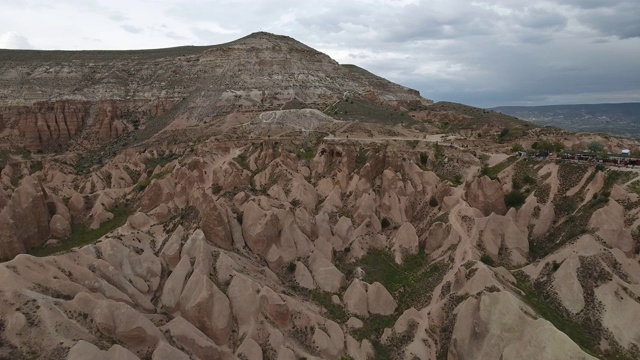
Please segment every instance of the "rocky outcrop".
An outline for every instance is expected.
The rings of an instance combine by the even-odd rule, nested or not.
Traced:
[[[605,207],[599,209],[594,212],[589,222],[589,227],[597,229],[596,234],[602,238],[606,243],[621,250],[626,253],[630,254],[634,249],[635,245],[629,229],[626,229],[624,224],[625,212],[624,208],[614,200],[610,199]]]
[[[558,330],[550,322],[539,318],[535,320],[526,314],[531,310],[523,309],[523,305],[515,296],[505,292],[485,293],[478,299],[469,298],[460,305],[457,311],[457,320],[454,327],[448,357],[462,360],[479,358],[488,359],[576,359],[596,359],[581,350],[568,336]]]
[[[470,206],[478,209],[486,216],[490,215],[492,212],[503,216],[507,210],[504,200],[504,195],[502,186],[498,180],[492,180],[486,176],[483,176],[475,179],[468,184],[465,190],[466,200]]]
[[[29,250],[34,247],[42,245],[49,239],[50,231],[49,225],[50,221],[50,216],[48,208],[46,204],[46,193],[39,183],[31,177],[28,176],[21,180],[20,186],[16,189],[8,203],[0,213],[0,259],[10,259]],[[64,234],[66,234],[66,229],[58,229],[55,221],[56,231],[60,230]]]

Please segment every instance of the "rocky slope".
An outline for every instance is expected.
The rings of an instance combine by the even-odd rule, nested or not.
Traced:
[[[327,56],[290,38],[264,33],[256,33],[231,43],[208,47],[191,47],[156,50],[108,52],[32,51],[0,50],[0,135],[5,143],[24,147],[32,151],[43,149],[63,149],[71,139],[85,148],[110,141],[128,131],[147,127],[152,135],[177,118],[193,122],[202,122],[232,111],[261,111],[282,108],[285,104],[323,109],[350,93],[359,94],[382,105],[403,106],[429,104],[417,92],[389,82],[355,67],[341,66]],[[171,109],[176,109],[168,116],[161,116]]]
[[[232,98],[188,95],[184,106],[167,111],[168,126],[79,171],[80,154],[74,150],[40,154],[16,151],[6,155],[0,177],[0,291],[0,358],[85,359],[453,359],[498,358],[556,359],[633,358],[640,356],[640,333],[636,324],[640,315],[639,174],[635,170],[549,159],[508,156],[514,142],[529,147],[542,136],[570,148],[596,139],[504,121],[493,127],[490,121],[439,135],[448,116],[471,124],[472,109],[446,104],[430,108],[429,101],[418,98],[420,106],[403,103],[418,96],[360,71],[378,93],[352,88],[347,96],[336,92],[351,86],[348,78],[326,92],[334,95],[332,107],[324,112],[314,108],[324,100],[325,89],[302,90],[295,105],[289,100],[265,106],[246,92]],[[259,34],[204,51],[210,62],[224,64],[251,50],[266,55],[278,52],[260,47],[287,49],[280,57],[310,56],[310,63],[284,62],[273,70],[313,74],[319,85],[331,60],[291,40]],[[637,146],[625,139],[602,139],[608,147]],[[192,118],[201,110],[221,112],[216,118]],[[237,89],[261,88],[239,76]],[[515,140],[501,135],[505,126],[518,136]],[[111,61],[114,54],[106,53],[94,61]],[[144,126],[151,127],[158,118],[151,117]],[[135,137],[143,128],[129,131]]]

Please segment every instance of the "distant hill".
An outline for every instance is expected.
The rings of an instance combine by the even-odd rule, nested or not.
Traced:
[[[612,104],[589,104],[567,105],[535,106],[505,106],[492,108],[492,110],[534,122],[540,125],[550,125],[573,131],[588,132],[597,132],[630,137],[640,139],[640,103],[616,103]]]

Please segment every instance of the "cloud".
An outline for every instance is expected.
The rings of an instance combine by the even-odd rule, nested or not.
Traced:
[[[145,30],[144,29],[140,27],[137,27],[132,25],[126,24],[120,25],[120,27],[127,32],[134,34],[136,34],[140,33]]]
[[[0,15],[0,45],[10,41],[4,39],[10,31],[16,34],[11,41],[17,47],[80,49],[96,48],[113,49],[144,48],[225,43],[256,31],[266,31],[290,36],[329,55],[341,63],[352,63],[391,80],[419,90],[425,97],[484,106],[550,102],[579,99],[604,101],[609,93],[611,101],[634,96],[640,100],[640,73],[636,70],[640,59],[640,2],[636,0],[455,0],[330,0],[302,2],[298,0],[251,1],[247,0],[137,0],[61,0],[54,2],[42,0],[5,0]]]
[[[598,31],[603,35],[611,36],[615,36],[621,39],[627,39],[636,37],[640,37],[640,2],[625,3],[613,8],[602,8],[592,9],[585,11],[578,16],[579,21]]]
[[[0,48],[9,49],[29,49],[33,48],[33,47],[25,36],[19,34],[19,33],[12,31],[0,34]]]

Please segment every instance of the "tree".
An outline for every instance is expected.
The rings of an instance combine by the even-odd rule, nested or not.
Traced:
[[[524,151],[524,147],[520,144],[519,143],[514,143],[511,149],[511,152],[515,152]]]
[[[587,146],[588,150],[591,152],[596,153],[600,153],[604,152],[604,146],[600,143],[596,141],[591,141]]]

